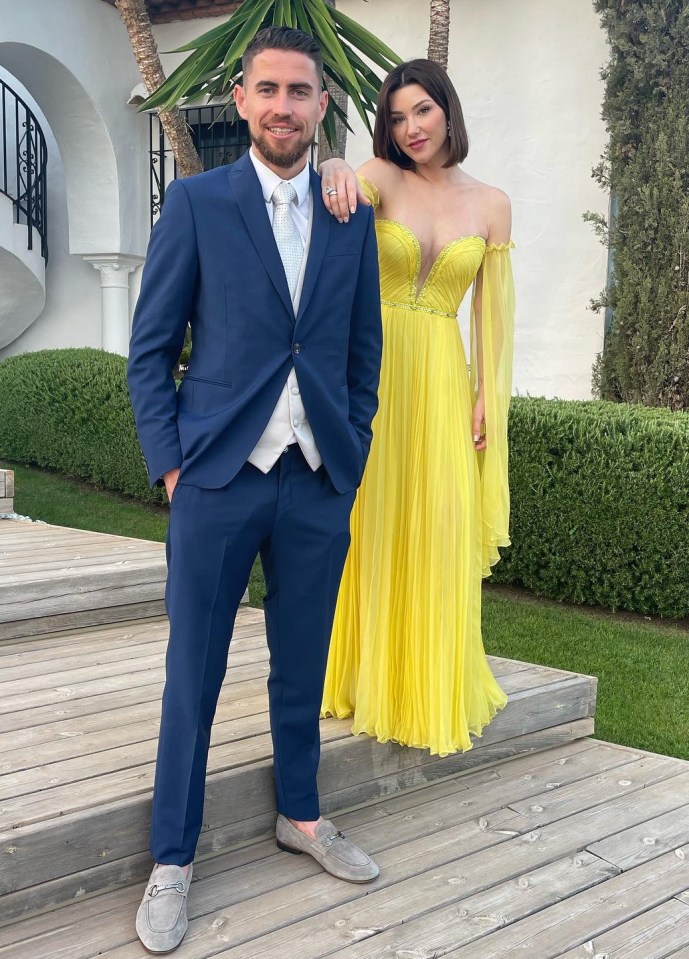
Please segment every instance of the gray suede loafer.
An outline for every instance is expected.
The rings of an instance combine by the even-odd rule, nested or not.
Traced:
[[[139,939],[148,951],[154,953],[167,953],[175,949],[181,942],[187,929],[187,896],[192,877],[193,866],[189,866],[188,875],[184,876],[184,868],[174,865],[157,865],[152,872],[142,901],[136,916],[136,929]]]
[[[308,853],[328,872],[338,878],[352,882],[368,882],[374,880],[379,874],[379,869],[375,862],[353,843],[345,838],[330,821],[322,820],[316,827],[316,839],[312,840],[298,829],[284,815],[278,815],[276,826],[276,840],[279,848],[294,854]]]

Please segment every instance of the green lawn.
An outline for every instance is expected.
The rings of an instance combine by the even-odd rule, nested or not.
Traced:
[[[484,643],[488,653],[597,676],[599,680],[596,719],[596,736],[602,739],[651,751],[689,759],[689,633],[686,629],[624,616],[541,601],[500,588],[484,589]]]
[[[488,653],[598,676],[599,696],[596,718],[596,734],[599,738],[643,749],[689,759],[689,632],[683,627],[541,601],[527,595],[489,586],[484,592],[484,641]],[[15,470],[16,485],[15,506],[17,512],[60,525],[163,541],[167,522],[167,508],[145,506],[55,474],[6,464]],[[260,566],[255,564],[249,591],[252,605],[259,605],[264,591]]]

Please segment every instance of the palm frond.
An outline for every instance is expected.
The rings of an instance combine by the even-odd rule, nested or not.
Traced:
[[[241,58],[252,38],[262,27],[272,25],[296,27],[313,36],[319,43],[323,53],[325,75],[348,95],[369,131],[382,79],[366,61],[387,72],[401,60],[393,50],[355,21],[336,8],[327,7],[323,0],[244,0],[229,20],[215,27],[173,52],[189,52],[189,56],[171,74],[162,86],[143,103],[142,109],[157,108],[167,110],[186,101],[206,96],[210,98],[227,97],[236,82],[241,82]],[[350,128],[343,111],[330,98],[323,126],[331,147],[336,144],[335,119],[337,115]]]

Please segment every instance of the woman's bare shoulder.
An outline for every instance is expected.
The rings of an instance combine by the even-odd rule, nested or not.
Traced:
[[[378,157],[374,157],[360,166],[357,171],[357,175],[371,182],[378,190],[382,206],[385,202],[385,196],[390,194],[390,191],[398,187],[403,175],[403,171],[396,164]]]
[[[479,200],[484,211],[488,230],[488,242],[499,244],[509,242],[511,235],[512,216],[509,196],[500,188],[479,181],[472,178],[472,189],[476,191],[476,195]]]

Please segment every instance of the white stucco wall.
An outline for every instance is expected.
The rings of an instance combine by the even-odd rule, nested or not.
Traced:
[[[57,144],[45,116],[26,89],[6,71],[0,69],[0,76],[33,110],[45,135],[48,152],[48,240],[49,258],[46,270],[46,304],[41,314],[25,332],[0,352],[0,357],[41,349],[74,346],[88,346],[99,347],[101,342],[100,313],[101,300],[98,278],[92,267],[79,256],[70,255],[69,248],[67,205],[64,170]]]
[[[586,308],[605,285],[606,252],[581,217],[587,209],[606,214],[608,200],[590,176],[604,149],[607,137],[600,113],[603,91],[600,70],[609,55],[604,33],[589,0],[455,0],[452,6],[449,72],[460,96],[472,146],[464,168],[475,177],[506,190],[513,203],[514,266],[517,291],[515,362],[515,389],[523,394],[589,399],[592,364],[602,345],[603,318]],[[338,0],[343,11],[386,40],[404,59],[426,55],[429,22],[428,3],[417,0]],[[370,138],[356,115],[351,119],[357,135],[349,138],[347,157],[356,166],[371,155]]]
[[[602,318],[586,309],[605,284],[606,254],[581,216],[587,209],[607,213],[607,200],[589,174],[605,147],[606,134],[599,114],[603,91],[599,72],[607,57],[605,37],[589,0],[453,0],[449,71],[462,99],[472,146],[465,167],[471,174],[505,189],[513,200],[515,249],[514,258],[518,300],[515,387],[524,394],[588,398],[591,368],[602,341]],[[147,119],[125,105],[130,91],[140,80],[117,10],[93,0],[0,0],[0,64],[13,68],[48,115],[69,172],[77,156],[92,153],[96,142],[100,180],[88,184],[89,202],[82,195],[78,213],[82,236],[78,246],[75,239],[73,183],[60,187],[60,162],[52,163],[51,226],[63,239],[52,242],[47,314],[10,349],[83,342],[98,346],[92,315],[100,278],[92,268],[68,253],[64,231],[69,201],[72,253],[143,252],[149,230]],[[405,58],[426,55],[429,0],[337,0],[342,10],[382,37]],[[218,24],[221,18],[161,24],[154,29],[167,73],[183,56],[164,53]],[[356,135],[349,137],[347,158],[356,166],[371,155],[370,139],[355,113],[350,111]],[[65,116],[76,109],[84,131],[65,147]],[[66,74],[77,84],[63,84],[61,96],[45,88]],[[112,248],[92,243],[96,227]],[[132,277],[132,306],[138,290],[140,273]],[[43,56],[20,46],[30,41]]]
[[[0,0],[0,64],[11,86],[28,101],[39,117],[49,145],[48,220],[50,258],[46,274],[46,307],[36,322],[0,355],[54,346],[102,345],[100,275],[81,255],[144,254],[148,236],[147,119],[125,104],[139,76],[126,33],[115,8],[93,0]]]

